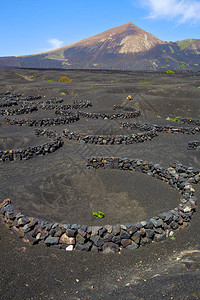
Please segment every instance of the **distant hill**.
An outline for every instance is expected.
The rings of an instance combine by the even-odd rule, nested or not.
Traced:
[[[176,41],[176,42],[182,50],[183,49],[184,49],[197,41],[200,41],[197,39],[184,39],[186,40]]]
[[[200,40],[196,39],[188,39],[183,41],[171,42],[167,43],[159,39],[153,35],[141,29],[131,22],[117,27],[116,27],[96,35],[69,45],[53,50],[47,52],[24,56],[0,58],[0,66],[16,66],[26,68],[51,68],[74,69],[101,69],[136,70],[163,70],[165,69],[180,70],[186,69],[191,70],[200,70]]]

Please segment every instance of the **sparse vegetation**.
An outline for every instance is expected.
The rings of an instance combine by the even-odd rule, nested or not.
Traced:
[[[104,213],[100,211],[96,212],[97,211],[92,211],[93,216],[96,218],[104,218]]]
[[[172,70],[165,70],[164,73],[169,74],[173,74],[175,72]]]
[[[23,75],[16,73],[15,72],[16,75],[24,79],[25,79]]]
[[[187,47],[191,44],[197,41],[199,39],[184,39],[186,40],[178,41],[176,42],[181,49],[185,49]]]
[[[66,76],[62,76],[64,77],[60,77],[58,81],[61,82],[66,82],[64,83],[68,82],[66,83],[72,82],[72,79],[70,79]]]
[[[181,122],[180,119],[182,117],[179,116],[177,117],[176,117],[173,119],[169,117],[166,118],[166,120],[169,120],[175,122]]]

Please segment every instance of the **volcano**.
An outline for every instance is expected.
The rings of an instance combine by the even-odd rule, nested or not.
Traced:
[[[200,66],[200,52],[198,52],[200,40],[196,40],[188,46],[183,48],[177,43],[169,42],[171,43],[164,42],[153,35],[141,29],[131,22],[111,29],[91,37],[57,49],[32,55],[0,58],[0,66],[31,68],[51,68],[74,69],[104,69],[127,70],[159,70],[168,68],[178,70],[186,69],[193,70],[199,70]]]

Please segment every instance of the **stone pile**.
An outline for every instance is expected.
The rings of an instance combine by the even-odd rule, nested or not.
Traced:
[[[75,101],[74,100],[73,104],[55,104],[43,102],[42,107],[43,109],[50,110],[55,110],[56,112],[56,114],[63,114],[68,113],[68,110],[74,109],[78,109],[92,107],[92,103],[89,101],[82,100],[78,101],[79,100]]]
[[[0,210],[2,218],[8,228],[9,228],[26,242],[33,244],[42,243],[46,245],[64,249],[68,251],[74,250],[98,252],[111,253],[116,253],[122,250],[133,250],[150,243],[162,241],[168,237],[172,237],[177,231],[189,225],[192,216],[196,209],[196,198],[194,195],[194,190],[190,183],[198,183],[200,180],[200,170],[191,167],[187,167],[177,163],[173,163],[168,169],[164,169],[160,165],[146,162],[142,160],[123,158],[115,158],[93,157],[87,161],[86,168],[105,168],[143,172],[167,183],[181,193],[181,203],[175,208],[169,211],[161,213],[149,219],[135,223],[129,223],[114,225],[93,226],[74,224],[68,224],[50,223],[46,221],[32,217],[28,217],[16,210],[12,204],[10,199],[5,199],[0,206]]]
[[[183,123],[188,123],[188,124],[200,126],[200,120],[195,120],[188,118],[179,118],[180,122]]]
[[[147,131],[152,130],[157,132],[176,133],[191,134],[195,134],[200,133],[200,127],[196,126],[197,127],[179,127],[177,128],[173,126],[167,125],[159,125],[147,123],[143,123],[135,122],[131,123],[127,122],[122,122],[121,124],[123,128],[129,128],[133,130],[138,129],[142,131]]]
[[[1,109],[0,111],[0,115],[4,116],[15,115],[28,114],[38,110],[37,105],[27,104],[24,105],[18,108],[8,109]]]
[[[200,141],[190,141],[189,143],[188,141],[188,145],[187,149],[190,150],[200,150]]]
[[[114,114],[110,113],[92,113],[79,111],[80,118],[81,117],[85,118],[98,119],[121,119],[134,118],[139,116],[140,115],[140,111],[135,110],[134,112],[126,113],[118,113]]]
[[[56,98],[58,97],[54,98],[53,97],[41,103],[52,104],[62,103],[63,102],[63,98]]]
[[[20,94],[13,93],[9,92],[5,93],[1,93],[0,96],[0,100],[5,101],[9,101],[14,100],[19,102],[22,101],[29,101],[41,99],[41,96],[36,96],[38,95],[34,96],[33,95],[25,96],[25,97]]]
[[[73,132],[67,129],[66,128],[63,132],[63,136],[68,139],[77,141],[91,144],[106,145],[112,145],[117,144],[115,145],[123,144],[127,144],[125,145],[136,143],[147,141],[148,141],[154,138],[158,134],[154,131],[148,131],[144,133],[140,133],[134,134],[128,136],[122,135],[110,136],[112,135],[89,135],[78,133]]]
[[[30,101],[37,100],[41,99],[41,96],[37,95],[36,96],[30,95],[29,96],[23,97],[20,98],[20,101]]]
[[[7,100],[5,101],[0,101],[0,107],[5,107],[18,105],[19,103],[15,100]],[[0,100],[2,100],[1,98]]]
[[[7,101],[14,100],[18,101],[20,100],[22,95],[20,94],[19,94],[8,92],[4,93],[0,93],[0,100]]]
[[[44,136],[51,139],[51,141],[47,143],[40,145],[26,148],[26,149],[22,148],[22,149],[2,150],[0,150],[0,162],[6,162],[23,160],[27,160],[37,156],[43,156],[52,153],[58,149],[62,146],[64,142],[62,140],[60,135],[55,132],[46,130],[38,129],[35,130],[35,135],[38,136]]]
[[[19,105],[19,107],[11,109],[1,109],[0,111],[0,115],[4,116],[13,115],[18,115],[30,113],[38,110],[37,105],[39,103],[34,103],[29,101],[36,100],[37,100],[41,98],[41,96],[32,96],[32,95],[24,97],[23,98],[21,94],[17,94],[8,92],[6,93],[1,93],[0,96],[0,107],[6,107]]]
[[[63,125],[75,122],[79,120],[79,117],[77,113],[71,113],[67,116],[55,118],[50,118],[26,119],[13,119],[5,118],[5,122],[9,125],[16,125],[21,126],[28,125],[26,126],[36,127],[40,126],[43,127],[48,126],[52,126]]]

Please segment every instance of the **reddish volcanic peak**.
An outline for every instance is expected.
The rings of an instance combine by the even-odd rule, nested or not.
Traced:
[[[102,47],[107,50],[108,53],[120,53],[122,54],[143,52],[151,49],[157,45],[166,43],[157,38],[153,35],[141,29],[131,22],[124,24],[113,28],[83,40],[74,43],[51,51],[49,53],[50,56],[58,55],[63,52],[74,47],[87,47],[89,53],[93,49],[95,52],[98,48],[98,52],[101,46]]]
[[[101,33],[88,38],[66,46],[61,48],[70,47],[73,45],[88,44],[96,42],[100,42],[103,41],[103,38],[111,39],[115,39],[120,37],[127,36],[143,36],[146,40],[148,36],[149,39],[155,39],[159,42],[160,42],[164,43],[151,34],[145,31],[138,27],[134,24],[132,22],[128,22],[128,23],[121,25],[105,31]]]

